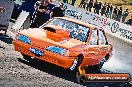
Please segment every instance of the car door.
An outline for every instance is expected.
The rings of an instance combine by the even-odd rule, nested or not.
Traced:
[[[100,52],[100,56],[101,58],[105,57],[106,53],[107,55],[108,49],[108,44],[104,31],[100,29],[98,33],[99,39],[98,44],[99,42]]]
[[[90,37],[90,40],[87,46],[86,45],[87,52],[89,55],[89,57],[96,58],[98,58],[98,56],[100,53],[100,51],[98,41],[98,30],[96,29],[92,29],[92,32],[90,33],[92,33]],[[90,56],[90,54],[91,54],[91,55]]]

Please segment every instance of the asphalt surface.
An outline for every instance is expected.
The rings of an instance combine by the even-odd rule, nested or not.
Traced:
[[[75,72],[71,72],[67,70],[42,61],[38,61],[34,60],[31,62],[24,61],[22,58],[22,55],[18,52],[15,51],[13,46],[12,43],[12,38],[16,37],[15,36],[14,34],[18,31],[16,30],[12,30],[10,25],[8,30],[7,35],[4,35],[0,34],[0,87],[80,87],[84,86],[91,87],[131,87],[130,84],[124,83],[86,83],[83,85],[81,85],[76,82]],[[113,55],[111,59],[104,65],[102,70],[100,71],[103,73],[130,73],[132,76],[132,60],[131,62],[132,54],[132,45],[124,42],[109,35],[107,35],[110,41],[114,47]],[[130,82],[131,84],[132,82],[132,81]]]

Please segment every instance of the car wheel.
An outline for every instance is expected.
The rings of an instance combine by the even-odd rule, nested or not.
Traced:
[[[109,54],[105,54],[107,55],[102,59],[98,65],[96,65],[97,71],[100,71],[104,64],[109,58]]]
[[[22,54],[23,58],[27,61],[31,61],[31,57],[25,54]]]
[[[99,69],[101,69],[106,61],[109,59],[110,55],[109,54],[105,54],[107,55],[103,58],[99,64]]]
[[[106,59],[104,57],[99,64],[98,67],[99,71],[101,69],[106,61]]]
[[[91,73],[100,73],[100,71],[102,68],[104,64],[109,58],[109,54],[105,54],[107,55],[101,60],[99,64],[91,66],[87,68],[87,71]]]
[[[73,62],[73,63],[70,68],[71,71],[76,70],[78,66],[82,63],[83,59],[83,54],[79,54],[75,59]]]

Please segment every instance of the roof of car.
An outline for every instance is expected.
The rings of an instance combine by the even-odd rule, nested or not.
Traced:
[[[78,20],[67,17],[56,17],[54,18],[58,18],[70,21],[83,25],[88,27],[93,28],[93,27],[96,28],[100,28],[96,26],[85,22],[81,20]]]

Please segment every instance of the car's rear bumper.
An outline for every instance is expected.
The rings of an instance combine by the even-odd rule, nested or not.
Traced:
[[[32,57],[38,58],[38,59],[46,61],[50,63],[52,63],[65,68],[69,68],[72,64],[75,58],[74,57],[70,57],[62,56],[58,54],[50,52],[46,50],[43,49],[45,48],[42,48],[31,45],[21,42],[17,40],[13,40],[13,43],[15,50],[21,53],[28,55]],[[43,52],[43,55],[42,56],[38,56],[33,53],[29,51],[30,47],[37,49]]]

